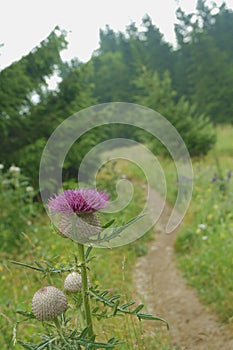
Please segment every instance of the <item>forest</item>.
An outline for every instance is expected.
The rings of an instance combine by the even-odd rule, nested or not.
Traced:
[[[5,161],[7,166],[17,163],[36,185],[40,156],[47,139],[55,128],[66,118],[84,108],[99,103],[121,101],[140,104],[152,108],[167,118],[176,128],[184,140],[192,157],[206,154],[215,142],[215,137],[212,125],[233,123],[233,64],[232,60],[233,50],[233,12],[223,3],[219,8],[215,5],[208,7],[203,0],[198,0],[195,13],[186,14],[180,7],[177,11],[177,23],[175,27],[177,42],[176,48],[165,41],[163,35],[153,22],[148,14],[143,17],[141,31],[134,23],[130,23],[124,32],[114,32],[108,25],[100,30],[99,49],[94,52],[90,61],[82,64],[76,57],[70,62],[62,62],[60,54],[67,46],[65,29],[56,28],[49,36],[28,54],[0,72],[0,134],[1,142],[0,159]],[[116,127],[113,129],[105,128],[95,131],[96,135],[90,135],[90,146],[95,138],[96,142],[108,138],[109,134],[123,137],[132,134],[137,139],[141,137],[133,131]],[[67,176],[71,175],[78,169],[73,169],[71,151],[66,160]],[[59,82],[55,90],[48,89],[48,80],[55,74]],[[79,153],[78,164],[87,151],[88,143],[81,140],[83,153]]]

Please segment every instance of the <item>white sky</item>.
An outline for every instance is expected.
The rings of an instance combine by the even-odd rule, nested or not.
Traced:
[[[104,28],[107,23],[115,30],[119,30],[124,31],[126,26],[134,20],[139,26],[142,18],[147,12],[151,17],[154,24],[156,24],[164,35],[166,40],[173,43],[175,42],[175,37],[173,27],[175,20],[175,12],[178,1],[182,8],[187,12],[191,12],[195,10],[196,0],[132,0],[117,0],[113,1],[109,0],[60,0],[42,0],[38,1],[26,0],[0,0],[0,43],[5,44],[0,49],[0,69],[4,68],[14,61],[18,60],[29,52],[50,34],[56,25],[71,32],[68,37],[69,43],[69,49],[62,54],[65,61],[77,56],[83,63],[90,58],[93,51],[98,48],[99,36],[99,29]],[[233,0],[226,0],[227,6],[233,9]],[[215,0],[216,3],[221,4],[223,0]]]

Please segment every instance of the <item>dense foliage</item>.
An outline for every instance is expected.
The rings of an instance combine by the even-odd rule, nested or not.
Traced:
[[[21,174],[21,169],[13,164],[9,169],[5,170],[3,165],[0,163],[0,203],[1,219],[0,224],[1,250],[4,252],[14,251],[16,247],[18,252],[21,247],[20,240],[23,236],[27,237],[27,233],[34,231],[33,224],[34,219],[41,213],[38,209],[38,204],[33,200],[36,196],[36,191],[30,184],[27,178]]]
[[[215,3],[208,7],[205,0],[197,0],[196,13],[186,14],[181,8],[177,8],[177,22],[175,29],[178,47],[174,48],[166,42],[161,32],[152,22],[151,18],[147,14],[142,21],[142,30],[138,29],[135,23],[131,23],[126,29],[125,33],[116,33],[108,26],[100,32],[100,46],[93,56],[92,60],[94,65],[94,80],[95,86],[94,93],[99,102],[122,100],[133,103],[136,90],[133,81],[141,74],[144,67],[152,73],[157,71],[158,77],[162,77],[165,71],[169,71],[172,82],[173,89],[177,91],[176,99],[185,96],[189,102],[196,104],[198,114],[207,114],[214,123],[233,122],[232,110],[233,76],[232,56],[233,52],[232,38],[233,34],[233,12],[223,3],[219,8]],[[156,105],[157,110],[160,107]]]
[[[100,44],[89,62],[84,64],[75,59],[68,63],[61,60],[60,52],[67,47],[66,32],[56,27],[52,33],[31,52],[19,61],[0,71],[0,136],[1,142],[0,159],[8,168],[13,162],[22,167],[25,174],[31,178],[37,188],[38,169],[41,153],[48,138],[56,127],[70,115],[96,103],[122,101],[142,104],[154,109],[166,117],[178,130],[186,143],[191,155],[197,156],[207,153],[215,141],[211,123],[232,123],[233,98],[233,67],[231,58],[233,53],[232,37],[233,31],[233,12],[224,4],[219,7],[214,4],[208,7],[205,0],[198,0],[196,13],[186,14],[179,8],[177,12],[177,22],[175,29],[178,47],[174,48],[166,42],[161,32],[152,22],[151,18],[147,15],[142,19],[142,29],[137,28],[136,23],[127,25],[125,33],[115,32],[108,26],[100,31]],[[132,137],[142,139],[136,130],[118,126],[94,130],[75,143],[67,156],[64,176],[68,179],[76,174],[82,158],[94,144],[111,137]],[[57,88],[53,90],[49,89],[48,82],[51,76],[57,76],[58,80]],[[143,136],[143,140],[152,144],[150,137]],[[151,148],[158,151],[157,142]]]

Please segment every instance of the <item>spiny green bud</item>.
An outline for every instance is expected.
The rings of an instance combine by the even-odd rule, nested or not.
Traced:
[[[32,301],[32,312],[37,320],[42,321],[49,320],[53,320],[67,309],[68,303],[66,297],[62,291],[55,287],[51,286],[45,286],[38,290],[34,295]]]

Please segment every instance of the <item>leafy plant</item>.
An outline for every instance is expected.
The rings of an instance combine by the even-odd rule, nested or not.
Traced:
[[[151,320],[163,322],[168,327],[168,323],[162,318],[142,312],[143,304],[136,306],[134,301],[121,302],[121,295],[113,293],[109,290],[102,291],[96,286],[92,286],[88,277],[89,265],[95,258],[90,256],[93,243],[111,242],[117,236],[127,227],[140,218],[139,216],[118,227],[114,226],[110,229],[115,220],[108,221],[104,226],[100,227],[96,212],[107,205],[108,193],[88,189],[68,190],[50,199],[48,205],[50,212],[61,215],[58,222],[58,232],[61,236],[71,238],[77,245],[77,255],[73,264],[54,266],[49,260],[43,263],[37,262],[33,265],[14,261],[12,263],[37,271],[47,278],[52,274],[62,275],[67,272],[71,272],[64,281],[64,289],[67,296],[59,289],[53,286],[44,286],[35,293],[32,300],[32,313],[28,311],[17,311],[25,317],[24,321],[33,318],[43,322],[45,333],[40,335],[41,339],[39,343],[25,342],[14,337],[16,341],[26,349],[52,349],[70,349],[75,350],[101,348],[112,348],[123,343],[114,337],[110,337],[108,341],[98,341],[94,329],[94,318],[100,322],[105,319],[127,315],[133,316],[140,320]],[[108,228],[107,235],[100,233],[104,228]],[[84,248],[84,243],[89,244],[89,248]],[[75,318],[79,320],[75,325]],[[91,236],[96,236],[95,241]],[[93,219],[96,226],[94,228]]]
[[[32,186],[31,186],[28,178],[21,174],[21,169],[13,165],[5,172],[3,172],[3,165],[1,164],[0,173],[0,203],[1,217],[0,226],[1,248],[4,251],[10,251],[15,248],[20,248],[22,234],[31,229],[33,218],[38,215],[38,206],[34,201],[34,197],[36,196],[36,192]]]

